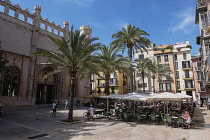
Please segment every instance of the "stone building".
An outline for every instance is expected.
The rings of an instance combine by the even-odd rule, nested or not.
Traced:
[[[61,103],[69,97],[68,75],[65,71],[61,73],[56,74],[49,77],[43,81],[42,78],[44,75],[58,68],[59,67],[44,66],[39,64],[48,62],[48,58],[38,57],[34,56],[33,53],[40,50],[46,50],[54,52],[59,54],[60,53],[56,48],[56,46],[53,42],[48,36],[60,39],[62,37],[68,39],[69,23],[65,21],[63,27],[57,25],[53,22],[49,22],[48,19],[43,19],[41,16],[41,6],[34,6],[34,12],[30,13],[28,9],[23,9],[18,5],[12,5],[9,0],[0,1],[0,39],[4,57],[9,60],[7,67],[6,74],[0,74],[0,101],[6,106],[30,105],[39,104],[49,104],[56,100]],[[82,99],[83,96],[89,94],[90,90],[90,79],[85,81],[80,81],[78,86],[82,88],[78,89],[77,99],[78,98]],[[83,32],[87,32],[91,33],[92,29],[88,26],[81,26],[80,28]]]

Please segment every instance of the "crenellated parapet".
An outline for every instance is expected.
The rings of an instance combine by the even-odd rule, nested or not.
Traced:
[[[35,31],[36,30],[42,29],[44,33],[45,31],[49,34],[52,34],[66,38],[68,36],[69,24],[68,22],[64,22],[64,26],[62,28],[59,24],[57,25],[53,22],[55,21],[50,22],[47,18],[43,19],[41,16],[41,7],[39,6],[35,6],[34,8],[34,12],[32,13],[30,13],[28,9],[22,9],[19,4],[13,5],[12,4],[10,1],[11,0],[0,0],[0,15],[1,13],[3,14],[18,20],[24,23],[26,23],[35,27]]]

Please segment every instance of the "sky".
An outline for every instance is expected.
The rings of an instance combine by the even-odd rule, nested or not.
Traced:
[[[19,4],[22,9],[28,8],[31,13],[33,13],[33,8],[37,5],[41,6],[42,10],[41,15],[43,19],[47,18],[50,22],[54,21],[56,24],[60,24],[62,27],[64,21],[67,21],[77,29],[82,25],[88,25],[92,27],[92,37],[99,37],[101,43],[108,45],[112,41],[111,36],[118,31],[119,31],[124,27],[129,24],[136,26],[150,34],[149,39],[158,46],[160,45],[171,44],[173,45],[178,42],[182,42],[188,39],[192,47],[191,54],[193,55],[198,54],[199,47],[196,43],[196,38],[199,34],[199,26],[195,22],[195,18],[196,0],[9,0],[14,4]]]

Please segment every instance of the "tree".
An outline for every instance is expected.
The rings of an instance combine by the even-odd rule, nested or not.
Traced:
[[[74,94],[76,94],[76,89],[75,85],[77,85],[77,80],[79,77],[79,73],[85,74],[83,72],[86,68],[90,68],[88,66],[88,62],[91,61],[91,53],[92,53],[97,50],[101,43],[97,43],[91,44],[95,41],[99,39],[97,38],[88,38],[87,34],[81,34],[79,30],[74,30],[73,25],[70,31],[68,39],[66,41],[63,37],[61,40],[50,37],[52,40],[57,46],[59,51],[60,51],[61,55],[48,51],[45,50],[34,53],[34,55],[39,56],[44,56],[50,58],[48,64],[57,66],[62,68],[68,71],[69,75],[71,91],[70,94],[70,101],[68,117],[68,121],[73,121],[73,108]],[[54,74],[61,71],[54,71],[54,73],[50,73],[50,74]],[[82,76],[80,77],[84,77],[86,76]]]
[[[143,81],[142,85],[143,83],[143,91],[145,94],[145,89],[144,78],[147,74],[148,76],[149,69],[151,65],[151,60],[149,59],[136,59],[134,60],[136,64],[135,68],[136,66],[136,71],[140,73],[142,78],[142,83]]]
[[[139,29],[139,28],[132,25],[127,25],[127,27],[122,27],[122,30],[112,35],[112,38],[115,39],[112,43],[125,48],[127,47],[128,49],[128,55],[132,60],[132,55],[135,49],[137,50],[138,48],[140,51],[145,50],[147,53],[147,51],[146,47],[150,45],[151,43],[149,39],[143,36],[149,36],[149,35],[146,31],[142,30]]]
[[[99,52],[95,52],[93,56],[92,64],[90,65],[95,68],[96,72],[100,72],[95,74],[100,75],[101,75],[102,72],[105,77],[105,90],[107,93],[108,96],[110,94],[109,85],[110,78],[110,74],[115,73],[116,73],[116,71],[120,72],[124,72],[128,69],[130,68],[131,60],[129,57],[125,57],[122,55],[118,53],[123,50],[120,48],[114,45],[107,46],[103,45],[101,48],[101,53]]]
[[[165,65],[161,64],[155,60],[154,60],[152,61],[151,62],[149,66],[149,70],[152,74],[153,84],[153,92],[156,93],[155,88],[155,79],[159,76],[157,75],[167,76],[169,75],[167,74],[173,72],[171,70],[166,68]]]
[[[127,25],[125,29],[125,27],[122,27],[122,30],[117,32],[111,36],[113,37],[111,38],[116,39],[110,44],[116,44],[117,46],[124,47],[123,52],[126,47],[128,48],[128,55],[132,60],[132,55],[135,50],[140,50],[142,52],[144,49],[147,53],[147,51],[146,47],[150,45],[151,43],[149,39],[143,36],[149,36],[149,35],[146,31],[139,29],[139,28],[132,25]],[[133,86],[133,76],[132,74],[130,81],[131,79],[131,83],[132,91],[134,90],[132,84]]]

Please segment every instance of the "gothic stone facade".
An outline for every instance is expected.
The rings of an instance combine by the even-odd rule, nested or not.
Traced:
[[[12,5],[9,0],[0,1],[0,35],[1,47],[3,51],[5,58],[9,60],[9,62],[7,65],[6,74],[0,74],[0,101],[6,106],[32,105],[37,104],[49,104],[56,100],[61,103],[69,97],[68,74],[66,71],[53,75],[49,77],[43,81],[42,78],[45,74],[57,69],[57,67],[45,66],[39,64],[42,63],[46,63],[49,58],[36,57],[32,54],[38,50],[46,50],[54,52],[59,54],[60,52],[56,50],[56,46],[48,36],[60,39],[61,37],[68,38],[69,24],[68,22],[64,22],[64,27],[61,27],[53,22],[49,22],[48,19],[42,19],[41,14],[41,7],[37,6],[34,7],[34,12],[30,13],[27,9],[21,9],[19,5]],[[89,80],[84,80],[79,82],[78,86],[80,87],[77,92],[77,98],[82,99],[82,97],[89,94],[89,88],[90,84]],[[87,31],[91,33],[91,28],[88,26],[81,26],[80,28],[83,32]]]

